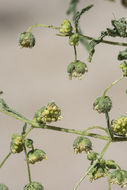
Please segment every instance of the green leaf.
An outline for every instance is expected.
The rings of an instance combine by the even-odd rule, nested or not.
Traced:
[[[79,12],[80,11],[76,12],[76,14],[74,16],[74,21],[75,27],[78,33],[78,27],[80,18],[82,14],[83,14],[91,8],[94,6],[92,5],[90,5],[84,8]]]
[[[80,0],[71,0],[67,11],[66,14],[68,14],[68,15],[72,13],[76,12],[76,8],[79,1]]]
[[[27,126],[27,123],[25,123],[23,127],[22,134],[23,136],[25,134]]]

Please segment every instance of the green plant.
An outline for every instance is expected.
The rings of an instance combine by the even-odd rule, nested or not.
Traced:
[[[40,149],[34,148],[34,143],[32,139],[28,139],[27,136],[34,128],[48,129],[53,130],[80,135],[74,140],[73,145],[74,151],[76,154],[84,152],[87,156],[87,158],[90,162],[90,166],[86,172],[79,181],[73,189],[76,190],[87,175],[91,182],[100,178],[103,177],[107,178],[109,187],[107,188],[111,189],[111,183],[116,184],[122,187],[125,187],[127,183],[127,171],[123,170],[114,160],[106,160],[103,158],[104,154],[109,146],[113,142],[118,142],[127,141],[127,116],[121,116],[111,121],[110,122],[109,113],[112,107],[112,102],[111,98],[107,94],[108,90],[124,78],[127,77],[127,49],[124,50],[119,52],[118,56],[118,60],[121,61],[120,67],[122,70],[122,76],[110,84],[104,91],[102,95],[97,98],[93,103],[93,109],[95,110],[100,114],[104,114],[106,119],[107,124],[106,128],[99,126],[95,126],[89,127],[83,131],[58,127],[50,125],[50,123],[55,122],[62,119],[61,114],[61,109],[57,106],[55,102],[51,102],[37,110],[33,117],[32,121],[26,118],[26,117],[9,107],[5,101],[1,97],[0,102],[0,111],[7,115],[8,115],[24,122],[21,134],[13,134],[10,144],[10,150],[9,152],[0,165],[0,169],[8,158],[13,154],[17,154],[24,151],[28,172],[29,184],[25,185],[24,190],[43,190],[44,188],[41,184],[37,182],[33,182],[31,179],[30,164],[34,164],[37,162],[47,159],[46,153]],[[68,65],[67,70],[70,79],[75,78],[81,79],[84,74],[88,71],[86,63],[79,60],[77,54],[77,47],[80,42],[85,46],[89,53],[88,60],[90,63],[94,55],[96,46],[102,43],[121,46],[127,46],[127,43],[116,42],[104,40],[105,37],[117,37],[126,38],[127,34],[126,29],[127,23],[125,18],[115,19],[111,21],[112,28],[108,28],[101,32],[101,36],[96,39],[82,34],[79,24],[80,17],[94,6],[90,5],[84,8],[80,11],[77,11],[77,6],[78,0],[71,0],[69,8],[67,13],[73,15],[73,24],[67,18],[63,21],[60,27],[56,27],[51,25],[45,25],[41,24],[33,25],[28,28],[26,32],[21,33],[19,39],[19,43],[20,47],[25,48],[31,48],[35,46],[35,37],[31,32],[33,28],[40,27],[44,27],[54,29],[58,31],[57,36],[65,37],[68,38],[69,45],[73,47],[74,51],[74,60]],[[100,153],[94,152],[92,146],[92,142],[88,137],[96,138],[108,141]],[[105,136],[103,135],[92,133],[88,133],[88,131],[93,129],[99,129],[105,131]],[[9,189],[3,184],[0,185],[0,190],[4,190]],[[125,5],[125,1],[121,1]],[[30,124],[30,127],[26,126]]]

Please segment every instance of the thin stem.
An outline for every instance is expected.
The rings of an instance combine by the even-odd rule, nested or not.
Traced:
[[[116,80],[109,85],[104,91],[103,96],[105,96],[107,92],[110,88],[116,84],[125,77],[123,76],[122,76]]]
[[[9,152],[4,159],[0,165],[0,169],[1,168],[10,156],[11,154],[11,152]]]
[[[76,46],[73,46],[74,48],[75,62],[77,61],[77,53]]]
[[[113,45],[123,46],[127,46],[127,43],[116,42],[112,41],[103,40],[99,43],[103,43]],[[80,34],[79,33],[80,38],[85,38],[89,40],[95,40],[95,38],[88,36]]]
[[[23,136],[24,140],[25,138],[31,131],[34,127],[32,125],[25,133]]]
[[[113,134],[110,127],[110,121],[108,111],[107,113],[106,111],[105,116],[107,123],[108,130],[110,135],[111,139],[113,139]]]
[[[95,161],[88,169],[86,172],[78,182],[75,187],[74,190],[76,190],[81,183],[85,178],[91,170],[93,167],[94,169],[94,167],[98,162],[98,161],[104,154],[109,146],[111,142],[111,140],[109,140],[106,144],[102,151],[101,152],[98,157]]]
[[[108,190],[111,190],[111,184],[108,176]]]
[[[25,156],[27,164],[27,169],[28,173],[29,183],[33,182],[31,180],[31,174],[30,169],[29,162],[27,154],[27,152],[26,147],[24,142],[23,146],[25,154]]]
[[[89,130],[96,129],[100,129],[104,131],[108,134],[109,134],[106,128],[99,126],[91,126],[93,127],[89,127],[82,132],[82,136],[84,136],[85,133]]]
[[[61,27],[56,27],[51,25],[37,24],[30,26],[27,30],[27,32],[30,32],[33,28],[40,27],[51,28],[52,29],[59,30],[60,28]]]

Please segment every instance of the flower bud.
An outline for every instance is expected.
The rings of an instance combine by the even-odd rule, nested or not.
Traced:
[[[43,150],[37,149],[35,149],[28,152],[28,157],[29,163],[33,164],[39,161],[42,161],[43,159],[47,159],[46,154]]]
[[[90,181],[92,182],[94,180],[98,179],[102,177],[105,177],[106,175],[106,169],[98,166],[94,166],[96,167],[92,168],[88,175]]]
[[[81,79],[83,74],[88,71],[87,66],[86,64],[78,60],[78,61],[70,63],[67,68],[67,72],[69,73],[69,79],[73,79],[71,78],[74,77],[80,79]]]
[[[78,45],[79,39],[79,34],[77,33],[75,33],[71,35],[69,39],[69,43],[71,46],[75,46]]]
[[[102,95],[102,97],[98,97],[94,102],[93,105],[93,109],[98,111],[98,113],[105,113],[110,111],[112,107],[112,103],[111,99],[107,96],[103,97]]]
[[[61,111],[57,105],[56,106],[55,102],[52,102],[50,103],[46,106],[43,107],[36,112],[34,117],[33,119],[34,121],[42,124],[44,123],[48,123],[55,122],[61,119],[62,118],[61,115]]]
[[[126,187],[127,181],[127,171],[118,169],[118,170],[115,171],[109,174],[109,177],[110,183],[117,184],[121,186],[122,187]]]
[[[9,190],[7,186],[3,184],[0,184],[0,190]]]
[[[120,68],[121,68],[123,72],[123,76],[126,76],[127,78],[127,62],[124,61],[124,62],[120,64]]]
[[[27,148],[32,148],[33,146],[33,140],[31,139],[26,139],[25,142],[25,146],[26,144]]]
[[[121,116],[121,117],[115,120],[112,120],[111,125],[111,129],[116,135],[121,136],[127,136],[127,117],[125,116]]]
[[[117,168],[114,160],[107,160],[106,162],[106,166],[110,169],[116,169]]]
[[[89,154],[88,152],[87,159],[89,160],[93,162],[93,161],[97,159],[98,153],[94,152],[90,152]]]
[[[17,134],[13,134],[12,136],[12,140],[10,144],[10,149],[13,154],[22,152],[23,150],[23,144],[22,137],[21,136]]]
[[[20,34],[19,40],[19,44],[21,47],[30,48],[34,47],[35,43],[35,39],[34,35],[30,32],[24,32]]]
[[[44,190],[44,188],[40,183],[36,182],[32,182],[32,183],[25,185],[24,190]]]
[[[72,32],[72,27],[70,21],[66,19],[67,20],[63,20],[65,21],[61,24],[60,33],[62,33],[66,35],[70,35]]]
[[[88,138],[81,136],[80,136],[76,138],[73,143],[74,152],[75,154],[80,153],[83,151],[85,151],[87,154],[91,149],[92,151],[92,143]]]

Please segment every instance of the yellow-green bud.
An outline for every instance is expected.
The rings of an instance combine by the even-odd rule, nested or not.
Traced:
[[[82,79],[82,75],[86,72],[88,71],[87,66],[85,63],[78,60],[76,62],[72,62],[68,65],[67,70],[67,71],[69,75],[69,79],[72,79],[72,77],[79,78],[77,79]]]
[[[34,47],[35,43],[35,39],[34,35],[30,32],[24,32],[20,34],[19,40],[19,44],[21,47],[30,48]]]
[[[90,141],[91,140],[85,137],[81,136],[79,137],[78,137],[74,140],[73,144],[74,152],[75,154],[80,153],[83,151],[85,151],[87,154],[91,149],[92,151],[92,142]]]
[[[121,169],[117,170],[109,174],[109,177],[110,183],[117,184],[121,186],[122,187],[126,187],[127,181],[127,171],[123,170],[119,170]]]
[[[9,190],[7,186],[3,184],[0,184],[0,190]]]
[[[25,146],[26,144],[27,148],[32,148],[33,146],[33,140],[31,139],[26,139],[25,142]]]
[[[69,39],[69,43],[71,46],[75,46],[78,45],[79,39],[79,34],[77,33],[75,33],[71,35]]]
[[[117,168],[114,160],[107,160],[106,162],[106,166],[110,169],[116,169]]]
[[[72,32],[72,27],[70,21],[66,19],[67,20],[63,20],[65,21],[61,24],[60,33],[62,33],[66,35],[70,35]]]
[[[32,119],[36,122],[44,124],[42,123],[48,123],[55,122],[61,119],[62,118],[61,115],[61,111],[57,105],[56,106],[55,102],[52,102],[50,103],[46,106],[43,107],[36,112],[34,118]]]
[[[99,97],[94,101],[93,105],[93,109],[98,111],[98,113],[105,113],[110,111],[112,107],[112,103],[111,99],[107,96],[103,97]]]
[[[127,117],[125,116],[121,116],[121,117],[117,119],[112,121],[111,124],[111,129],[116,135],[121,136],[127,136]]]
[[[88,152],[87,158],[88,160],[93,161],[97,159],[98,153],[94,152],[90,152],[89,154]]]
[[[46,154],[43,150],[37,149],[35,149],[28,152],[28,159],[29,163],[33,164],[39,161],[42,161],[43,159],[47,159]]]
[[[15,153],[19,153],[23,151],[23,144],[22,137],[21,136],[17,134],[13,134],[12,136],[12,140],[10,144],[10,148],[11,152],[15,154]]]
[[[32,182],[32,183],[25,185],[24,190],[44,190],[44,188],[40,183],[36,182]]]
[[[127,78],[127,62],[124,61],[124,62],[120,64],[120,68],[121,68],[123,72],[123,76],[126,76]]]

